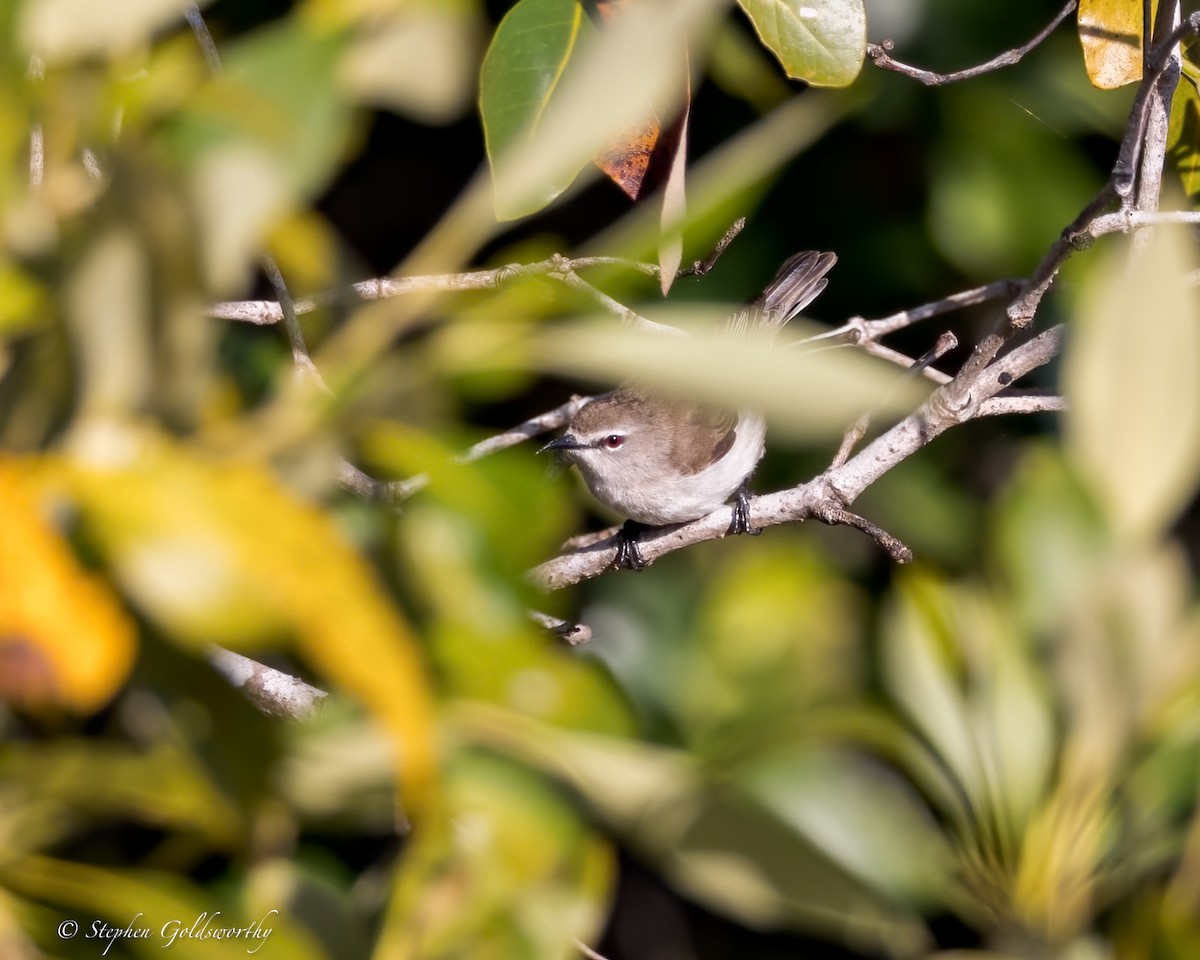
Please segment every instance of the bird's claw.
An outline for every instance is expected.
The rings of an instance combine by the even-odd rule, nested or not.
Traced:
[[[756,536],[761,533],[760,529],[752,528],[750,524],[749,505],[749,494],[743,486],[737,492],[734,499],[732,520],[727,533],[734,535],[746,534]]]
[[[630,520],[625,523],[615,536],[616,546],[616,554],[612,563],[612,568],[616,570],[626,569],[636,571],[642,571],[648,565],[642,555],[639,547],[637,538],[642,525]]]

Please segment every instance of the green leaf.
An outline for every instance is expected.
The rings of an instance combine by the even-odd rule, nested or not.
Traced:
[[[859,74],[865,57],[866,43],[866,17],[862,0],[739,0],[762,42],[775,54],[789,76],[815,86],[830,87],[849,86]]]
[[[577,0],[518,0],[501,21],[485,56],[480,75],[480,106],[489,161],[494,171],[500,158],[520,139],[532,137],[577,47],[583,25],[583,8]],[[578,173],[578,169],[563,174],[562,182],[547,184],[542,198],[528,210],[506,208],[497,197],[498,211],[502,219],[511,219],[540,208],[562,192]]]
[[[227,290],[248,282],[248,272],[269,228],[302,200],[317,192],[344,154],[351,131],[351,113],[337,82],[337,71],[349,38],[340,33],[322,34],[289,20],[282,25],[257,32],[233,46],[225,59],[226,70],[202,87],[164,129],[163,142],[188,176],[191,199],[201,225],[201,247],[208,281],[215,290]]]
[[[468,956],[496,960],[512,957],[564,957],[576,952],[574,944],[597,939],[613,880],[613,855],[608,845],[588,824],[568,798],[549,781],[503,758],[465,751],[458,754],[446,775],[446,806],[440,818],[423,825],[411,849],[406,849],[398,879],[396,897],[376,955],[430,960]]]
[[[1112,89],[1139,80],[1142,74],[1143,0],[1080,0],[1078,11],[1078,27],[1088,77],[1097,88]]]
[[[768,754],[737,774],[736,780],[766,806],[848,872],[870,883],[875,889],[908,902],[936,901],[945,895],[953,857],[945,837],[911,788],[882,768],[851,754],[827,749],[793,747]]]
[[[1200,474],[1200,307],[1195,289],[1185,279],[1195,259],[1186,233],[1166,227],[1155,228],[1150,241],[1140,248],[1126,246],[1096,271],[1086,290],[1064,361],[1063,378],[1069,405],[1065,418],[1068,450],[1097,499],[1111,527],[1120,537],[1156,537],[1194,494]]]
[[[46,289],[25,271],[11,263],[0,263],[0,340],[37,328],[48,314]]]
[[[148,826],[200,834],[207,842],[220,847],[232,847],[245,827],[239,812],[209,779],[197,760],[178,747],[165,744],[145,749],[124,744],[65,739],[31,749],[29,744],[12,744],[0,761],[0,775],[35,800],[55,811],[56,815],[87,816],[99,819],[132,820]]]
[[[985,792],[984,776],[971,734],[966,702],[956,682],[957,652],[951,648],[945,637],[947,606],[942,588],[929,578],[905,578],[904,589],[897,591],[886,611],[884,647],[882,653],[885,685],[890,693],[951,770],[972,801],[977,801]]]

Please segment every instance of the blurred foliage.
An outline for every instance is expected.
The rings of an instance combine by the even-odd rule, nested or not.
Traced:
[[[1200,647],[1195,506],[1200,477],[1200,338],[1190,236],[1162,232],[1138,249],[1108,243],[1070,264],[1038,322],[1070,324],[1060,386],[1071,404],[1060,435],[1042,419],[966,425],[884,477],[860,507],[917,548],[918,567],[896,572],[853,530],[793,527],[669,555],[642,576],[607,575],[560,596],[539,597],[523,575],[586,523],[578,490],[521,447],[466,464],[455,456],[474,441],[562,402],[571,388],[546,372],[613,381],[632,368],[680,392],[763,403],[777,439],[757,483],[788,486],[823,470],[841,427],[865,407],[914,404],[875,365],[741,356],[700,336],[673,353],[575,320],[596,304],[551,277],[522,277],[489,289],[361,304],[333,296],[301,322],[323,382],[297,373],[279,332],[208,318],[206,303],[267,292],[257,265],[269,251],[299,297],[367,276],[362,260],[414,275],[579,253],[653,259],[660,212],[578,174],[653,103],[666,115],[690,64],[686,256],[703,257],[736,216],[753,219],[708,278],[676,284],[669,300],[703,325],[718,305],[750,297],[797,247],[835,248],[842,262],[814,313],[827,318],[894,311],[1030,267],[1106,177],[1131,96],[1097,90],[1132,80],[1129,42],[1096,36],[1141,21],[1133,2],[1081,3],[1083,46],[1065,28],[1015,68],[938,91],[862,67],[863,3],[623,4],[613,29],[594,27],[583,4],[553,0],[332,0],[207,6],[223,67],[214,72],[178,1],[19,0],[0,9],[0,957],[184,956],[389,957],[564,958],[586,943],[610,956],[1184,957],[1200,949]],[[947,70],[984,60],[1045,26],[1043,4],[865,3],[867,35],[905,44],[904,59]],[[235,647],[332,692],[328,704],[302,723],[267,718],[211,668],[210,644]],[[634,860],[690,911],[630,931],[625,869]],[[398,509],[338,487],[342,457],[385,480],[425,474],[429,485]],[[1195,196],[1196,88],[1186,80],[1177,101],[1171,155]],[[655,279],[616,266],[587,275],[608,294],[653,314]],[[532,624],[530,607],[589,623],[593,642],[571,650]],[[703,911],[737,933],[710,938],[684,922]],[[991,317],[984,309],[952,321],[966,344]],[[918,326],[896,340],[922,353],[936,335]],[[388,129],[400,144],[382,169],[371,164]],[[814,91],[787,84],[786,73],[849,91]],[[371,251],[356,229],[387,235]]]

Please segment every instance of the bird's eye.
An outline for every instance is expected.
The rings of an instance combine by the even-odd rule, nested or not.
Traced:
[[[613,434],[605,437],[602,442],[606,449],[615,450],[621,447],[624,441],[624,436],[617,434]]]

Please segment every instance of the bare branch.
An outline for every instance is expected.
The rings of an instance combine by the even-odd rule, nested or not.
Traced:
[[[1060,412],[1066,409],[1066,402],[1064,398],[1054,395],[1026,394],[1022,395],[994,397],[980,404],[976,417],[1016,414],[1027,414],[1043,412]]]
[[[213,645],[208,651],[209,660],[216,670],[243,692],[259,710],[270,716],[294,720],[308,719],[317,713],[328,694],[294,677],[236,653]]]
[[[694,262],[691,267],[677,272],[677,278],[704,276],[711,271],[730,244],[742,231],[746,225],[747,217],[739,217],[730,227],[718,242],[711,253],[703,260]]]
[[[896,61],[889,55],[894,46],[891,41],[886,40],[881,44],[867,44],[867,55],[877,67],[903,74],[928,86],[939,86],[972,78],[1019,63],[1022,58],[1043,42],[1077,8],[1076,0],[1069,0],[1047,27],[1024,45],[1007,51],[983,64],[946,74],[942,74],[922,69]]]
[[[411,294],[437,292],[459,292],[496,289],[517,278],[542,275],[569,282],[567,277],[581,270],[601,266],[617,266],[657,278],[659,271],[658,265],[616,257],[593,256],[569,258],[557,254],[541,261],[525,264],[511,264],[496,268],[459,273],[393,278],[375,278],[351,284],[349,291],[365,302]],[[210,305],[206,310],[208,317],[261,325],[271,325],[284,320],[284,313],[278,301],[223,301]],[[680,277],[701,275],[711,269],[720,255],[744,225],[743,217],[729,230],[709,257],[680,272]],[[340,295],[333,290],[294,301],[295,314],[302,316],[334,301]],[[631,314],[622,304],[613,309],[611,301],[602,305],[620,315]],[[593,296],[599,291],[587,284],[586,294]]]

